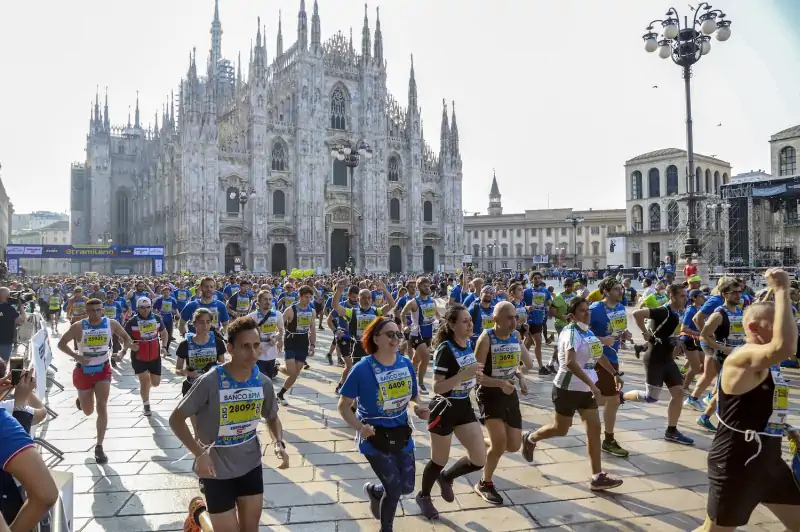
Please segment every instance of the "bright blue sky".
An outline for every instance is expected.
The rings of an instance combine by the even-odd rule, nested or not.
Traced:
[[[464,170],[464,209],[486,212],[492,171],[495,167],[506,213],[546,207],[549,194],[551,207],[607,208],[624,206],[624,160],[641,153],[665,147],[684,147],[684,104],[679,67],[644,51],[640,37],[647,22],[664,14],[670,3],[660,0],[598,2],[586,0],[506,0],[491,2],[472,0],[385,0],[380,4],[389,89],[401,103],[406,103],[409,56],[413,52],[427,139],[437,150],[442,98],[456,101]],[[0,102],[0,159],[4,183],[18,213],[37,209],[68,210],[69,198],[69,163],[83,159],[89,109],[97,85],[109,87],[112,122],[124,124],[138,88],[143,119],[147,123],[186,70],[189,50],[197,45],[199,65],[205,65],[214,0],[143,0],[132,2],[42,0],[38,2],[4,2],[0,9],[0,49],[4,50],[4,80]],[[714,6],[725,9],[733,23],[730,41],[712,41],[712,52],[694,67],[695,150],[731,161],[735,173],[769,167],[768,135],[800,122],[800,39],[790,23],[800,20],[800,3],[796,0],[719,0]],[[268,57],[274,55],[278,10],[282,8],[285,49],[295,41],[299,0],[221,0],[223,55],[234,60],[240,50],[246,59],[259,15],[267,26]],[[360,46],[364,2],[354,0],[319,0],[323,40],[352,26],[356,47]],[[375,30],[375,3],[369,3],[370,29]],[[685,1],[676,7],[689,13]]]

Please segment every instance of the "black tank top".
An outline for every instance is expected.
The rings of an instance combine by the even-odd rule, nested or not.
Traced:
[[[740,395],[728,395],[719,386],[718,405],[718,416],[721,420],[709,454],[709,458],[715,457],[734,462],[743,467],[745,462],[758,451],[758,443],[754,440],[746,443],[744,431],[751,430],[759,433],[763,432],[773,411],[773,396],[775,387],[771,372],[768,371],[766,378],[752,390]],[[760,435],[762,449],[754,462],[764,459],[781,459],[781,448],[782,438]],[[739,431],[731,430],[728,426]]]

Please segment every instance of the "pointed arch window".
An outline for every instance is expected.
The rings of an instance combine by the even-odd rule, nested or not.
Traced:
[[[796,167],[796,151],[794,147],[791,146],[787,146],[779,151],[779,176],[786,176],[793,175],[797,172]]]
[[[678,168],[674,165],[669,165],[666,170],[666,177],[667,181],[666,186],[666,195],[676,195],[679,193],[678,182]]]
[[[433,222],[433,206],[431,201],[425,201],[423,205],[423,222]]]
[[[240,206],[239,201],[239,189],[235,187],[229,187],[226,191],[226,212],[229,214],[238,214]]]
[[[390,218],[392,222],[400,222],[400,202],[398,198],[392,198],[390,202]]]
[[[288,170],[288,162],[286,150],[282,142],[278,141],[275,141],[272,148],[271,157],[271,166],[272,170],[280,171],[284,171]]]
[[[399,162],[397,157],[393,156],[389,158],[388,165],[388,180],[392,182],[398,182],[400,179],[400,167]]]
[[[655,232],[661,231],[661,209],[659,204],[655,203],[649,207],[649,211],[650,231]]]
[[[280,190],[277,190],[273,192],[272,204],[273,202],[273,215],[284,216],[285,214],[285,196],[284,192]]]
[[[340,130],[346,130],[346,99],[342,89],[338,87],[334,89],[331,95],[331,129]]]

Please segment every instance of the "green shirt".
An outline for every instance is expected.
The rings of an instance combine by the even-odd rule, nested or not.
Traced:
[[[667,303],[669,299],[666,294],[663,295],[656,293],[651,294],[642,300],[641,305],[643,307],[651,309],[660,307]]]
[[[554,317],[554,323],[557,328],[562,328],[567,325],[566,316],[567,308],[571,300],[575,297],[575,293],[568,293],[563,292],[556,295],[551,306],[557,310]]]

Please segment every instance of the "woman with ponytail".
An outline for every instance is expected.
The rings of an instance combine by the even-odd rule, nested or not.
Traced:
[[[424,516],[429,519],[436,519],[439,515],[431,500],[431,493],[434,483],[439,483],[442,498],[451,504],[454,500],[453,483],[459,477],[483,468],[486,458],[486,450],[481,429],[471,403],[470,394],[477,384],[477,376],[482,374],[483,365],[477,362],[470,344],[469,339],[473,331],[472,319],[466,308],[459,304],[452,304],[447,310],[433,340],[435,351],[434,380],[434,396],[430,404],[429,430],[431,437],[431,457],[424,469],[420,491],[415,498]],[[449,458],[453,432],[467,451],[467,456],[461,458],[448,469],[444,470]]]

